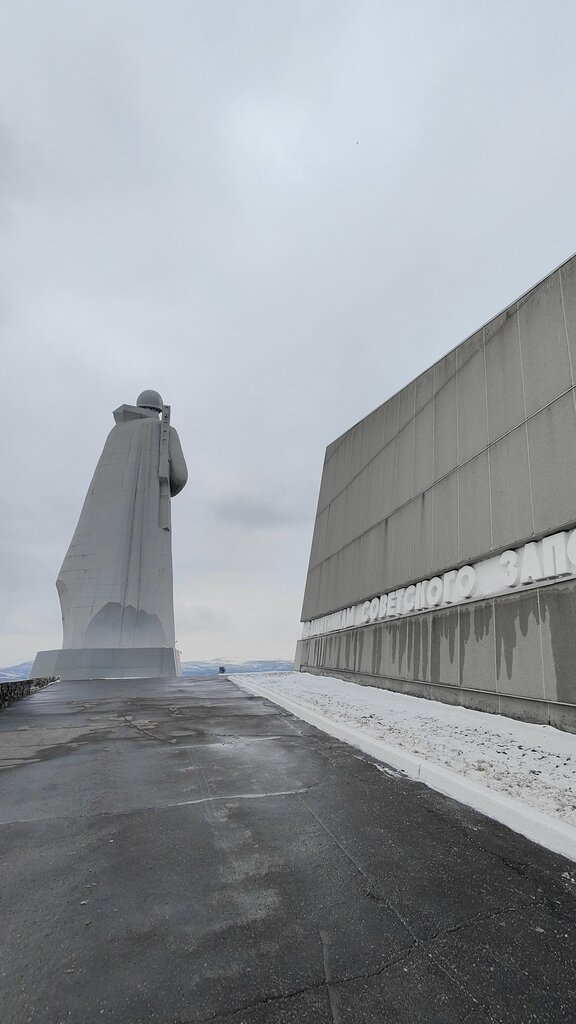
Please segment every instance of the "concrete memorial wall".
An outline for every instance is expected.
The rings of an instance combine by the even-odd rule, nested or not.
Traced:
[[[296,667],[539,722],[550,722],[576,732],[576,263],[575,256],[329,446],[325,458],[302,613],[303,631],[296,655]]]

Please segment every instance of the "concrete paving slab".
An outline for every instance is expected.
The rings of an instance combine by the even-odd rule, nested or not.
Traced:
[[[226,1022],[230,1024],[367,1024],[371,1022],[438,1022],[572,1021],[576,1015],[576,882],[572,865],[475,812],[391,771],[266,701],[220,679],[58,683],[0,713],[0,823],[2,933],[0,1015],[3,1024],[122,1024]]]

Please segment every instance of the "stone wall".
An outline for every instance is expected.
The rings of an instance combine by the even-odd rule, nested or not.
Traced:
[[[6,707],[13,702],[29,695],[37,689],[41,688],[54,681],[55,677],[25,680],[9,681],[0,682],[0,709]]]

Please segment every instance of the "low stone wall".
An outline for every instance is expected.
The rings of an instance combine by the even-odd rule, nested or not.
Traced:
[[[46,678],[41,678],[0,682],[0,709],[5,708],[13,702],[22,698],[54,681],[56,677],[48,677]]]

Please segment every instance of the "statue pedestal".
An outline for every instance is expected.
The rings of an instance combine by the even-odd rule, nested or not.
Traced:
[[[179,677],[181,673],[179,653],[175,648],[165,647],[144,647],[140,648],[102,648],[68,649],[38,652],[32,668],[32,678],[58,676],[63,680],[74,680],[120,678],[172,678]]]

